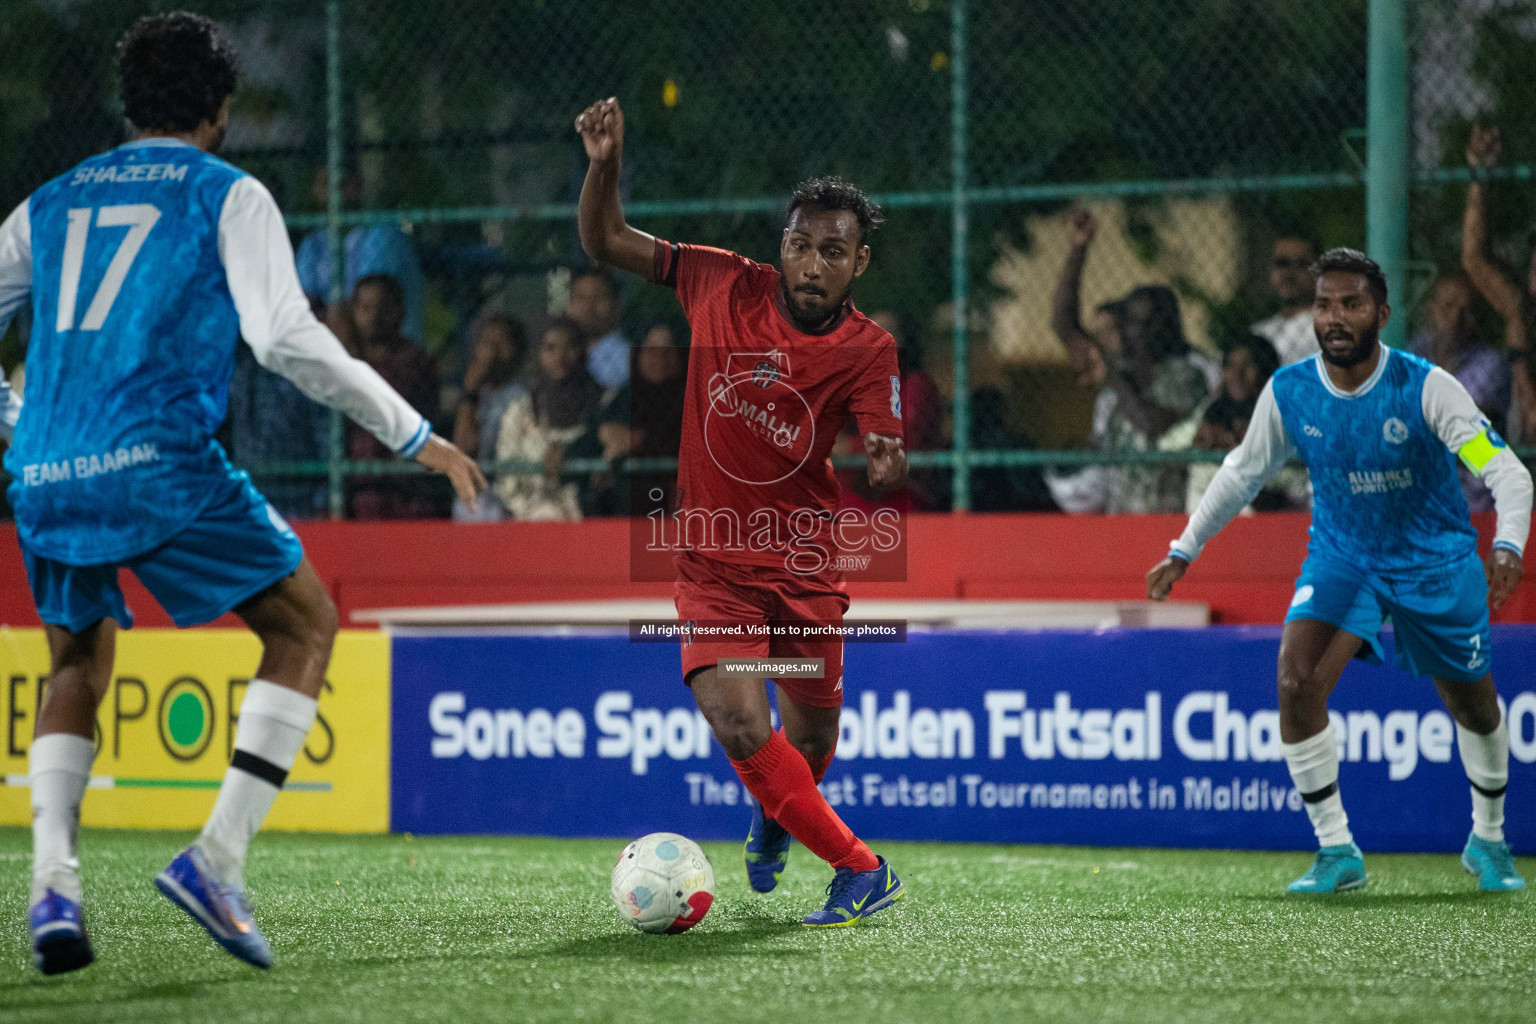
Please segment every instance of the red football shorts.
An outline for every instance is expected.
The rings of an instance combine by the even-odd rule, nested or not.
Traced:
[[[677,571],[674,602],[681,622],[763,624],[785,620],[840,625],[850,602],[839,575],[802,576],[784,568],[728,563],[685,551],[673,560]],[[738,638],[691,638],[685,635],[680,651],[685,682],[698,669],[714,666],[721,658],[822,658],[824,663],[823,679],[793,678],[774,681],[796,702],[814,707],[833,708],[842,706],[843,640],[839,637],[745,636]]]

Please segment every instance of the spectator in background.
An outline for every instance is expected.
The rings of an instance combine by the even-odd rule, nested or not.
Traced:
[[[1245,435],[1259,394],[1280,365],[1279,358],[1272,344],[1264,337],[1254,334],[1239,339],[1226,353],[1220,388],[1189,417],[1173,427],[1159,440],[1159,450],[1174,451],[1195,448],[1211,451],[1228,451],[1238,446]],[[1304,471],[1298,475],[1288,467],[1264,488],[1251,504],[1252,510],[1273,511],[1305,503],[1306,479]],[[1202,463],[1189,466],[1184,510],[1193,512],[1219,467],[1215,464]]]
[[[237,344],[229,392],[225,427],[230,457],[236,465],[246,469],[259,462],[325,460],[330,456],[329,410],[312,401],[285,378],[258,365],[249,345]],[[262,492],[285,519],[305,519],[328,514],[327,486],[323,478],[268,478],[261,480]]]
[[[501,314],[491,314],[478,319],[471,329],[471,359],[463,380],[462,394],[455,419],[453,441],[469,456],[482,460],[494,458],[501,421],[512,401],[526,393],[526,387],[517,378],[523,360],[525,341],[523,328],[516,320]],[[489,491],[482,492],[476,507],[471,508],[456,499],[451,513],[455,521],[494,521],[501,518],[502,506]]]
[[[1461,264],[1470,281],[1503,320],[1505,355],[1512,367],[1512,386],[1517,405],[1508,422],[1494,420],[1496,429],[1505,430],[1515,439],[1536,440],[1536,370],[1531,363],[1529,324],[1536,309],[1536,232],[1531,233],[1530,246],[1533,254],[1524,294],[1488,257],[1487,186],[1476,179],[1469,185],[1463,221]],[[1467,162],[1475,171],[1496,165],[1500,149],[1498,129],[1474,123],[1466,155]]]
[[[680,448],[686,373],[686,350],[678,345],[672,330],[667,324],[659,323],[650,328],[636,356],[635,377],[613,405],[629,410],[627,427],[611,421],[599,425],[604,457],[610,459],[625,453],[638,458],[677,458]],[[632,509],[635,514],[672,509],[676,487],[676,471],[646,471],[630,474],[629,491],[642,500]]]
[[[1313,299],[1314,283],[1310,268],[1318,253],[1317,247],[1310,239],[1296,235],[1283,235],[1275,240],[1270,260],[1268,278],[1270,288],[1281,307],[1273,316],[1252,325],[1251,332],[1271,342],[1283,366],[1298,361],[1319,351],[1313,325],[1311,308]]]
[[[350,302],[352,340],[361,357],[412,406],[432,422],[438,418],[439,381],[431,358],[402,334],[401,325],[404,314],[404,295],[398,282],[388,275],[374,274],[360,279]],[[449,503],[437,482],[423,477],[392,475],[351,479],[347,489],[354,519],[428,518],[445,514]],[[362,427],[347,424],[347,456],[353,460],[389,460],[395,455]]]
[[[1085,382],[1099,385],[1093,416],[1093,446],[1100,451],[1149,451],[1167,430],[1199,405],[1209,391],[1204,370],[1193,356],[1183,332],[1176,295],[1165,286],[1142,286],[1105,309],[1115,326],[1105,337],[1120,351],[1107,351],[1083,329],[1079,319],[1081,277],[1098,224],[1088,210],[1077,210],[1069,223],[1069,253],[1053,297],[1052,325]],[[1111,514],[1180,511],[1183,507],[1185,473],[1178,467],[1129,466],[1096,469],[1067,478],[1047,477],[1059,504],[1067,511],[1101,510]]]
[[[634,356],[635,366],[630,382],[615,390],[605,392],[589,430],[564,449],[565,459],[600,459],[610,464],[608,469],[591,472],[577,484],[582,515],[589,517],[616,516],[670,510],[677,473],[645,471],[632,475],[620,461],[630,456],[645,458],[677,458],[680,446],[685,383],[683,350],[677,346],[670,326],[658,323],[651,328]]]
[[[544,472],[532,474],[506,474],[499,477],[494,488],[505,509],[517,520],[579,521],[582,517],[578,485],[561,480],[565,452],[591,431],[604,394],[584,365],[583,330],[568,318],[559,318],[545,327],[537,353],[537,367],[526,394],[512,400],[499,426],[496,454],[498,461],[522,461],[540,464]]]
[[[630,375],[631,345],[618,327],[621,307],[614,283],[609,275],[591,269],[573,278],[570,288],[567,315],[582,331],[587,371],[602,387],[611,391],[627,383]]]
[[[421,262],[409,237],[395,224],[376,224],[352,228],[344,237],[344,289],[347,295],[355,294],[358,284],[365,278],[376,275],[387,275],[396,281],[403,298],[402,335],[418,345],[423,343],[423,308],[424,280]],[[328,230],[321,228],[311,232],[300,242],[295,259],[301,286],[308,297],[324,306],[330,296],[331,266]],[[343,175],[343,207],[356,210],[362,198],[362,178],[354,171]],[[314,199],[324,208],[327,196],[327,171],[322,167],[317,173],[314,185]]]
[[[1510,407],[1512,382],[1508,364],[1496,350],[1479,337],[1473,309],[1473,287],[1465,277],[1455,274],[1440,276],[1432,287],[1426,309],[1424,326],[1411,338],[1410,351],[1433,362],[1453,375],[1466,389],[1480,410],[1497,429],[1506,423]],[[1491,511],[1494,506],[1491,492],[1478,476],[1458,463],[1461,484],[1471,511]]]

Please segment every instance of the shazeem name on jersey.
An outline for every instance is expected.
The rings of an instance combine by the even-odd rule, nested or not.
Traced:
[[[49,462],[29,464],[23,467],[22,478],[24,486],[34,486],[72,480],[83,480],[104,473],[116,472],[139,465],[159,461],[160,457],[155,444],[137,444],[107,452]]]

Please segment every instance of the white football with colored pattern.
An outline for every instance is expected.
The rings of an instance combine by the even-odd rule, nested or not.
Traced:
[[[658,832],[636,839],[621,852],[612,874],[611,895],[615,906],[621,916],[640,931],[655,934],[678,934],[696,926],[707,913],[714,899],[714,879],[712,867],[703,850],[694,842],[676,833]]]

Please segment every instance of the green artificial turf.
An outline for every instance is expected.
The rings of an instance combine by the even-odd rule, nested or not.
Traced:
[[[1479,894],[1451,856],[1369,856],[1370,887],[1337,898],[1285,897],[1282,887],[1308,863],[1298,854],[882,844],[909,889],[907,898],[860,929],[806,930],[796,920],[819,904],[828,871],[798,847],[778,892],[763,898],[747,890],[736,845],[710,844],[719,897],[705,922],[677,937],[640,935],[617,917],[608,900],[608,876],[619,842],[468,838],[260,836],[248,870],[255,911],[278,957],[273,971],[262,973],[232,960],[156,893],[150,880],[188,838],[178,834],[89,831],[82,838],[88,913],[98,963],[78,974],[45,979],[31,969],[24,923],[30,850],[27,831],[0,830],[0,1021],[310,1022],[315,1021],[770,1021],[779,1023],[980,1021],[1421,1021],[1486,1022],[1536,1020],[1536,929],[1527,895]]]

